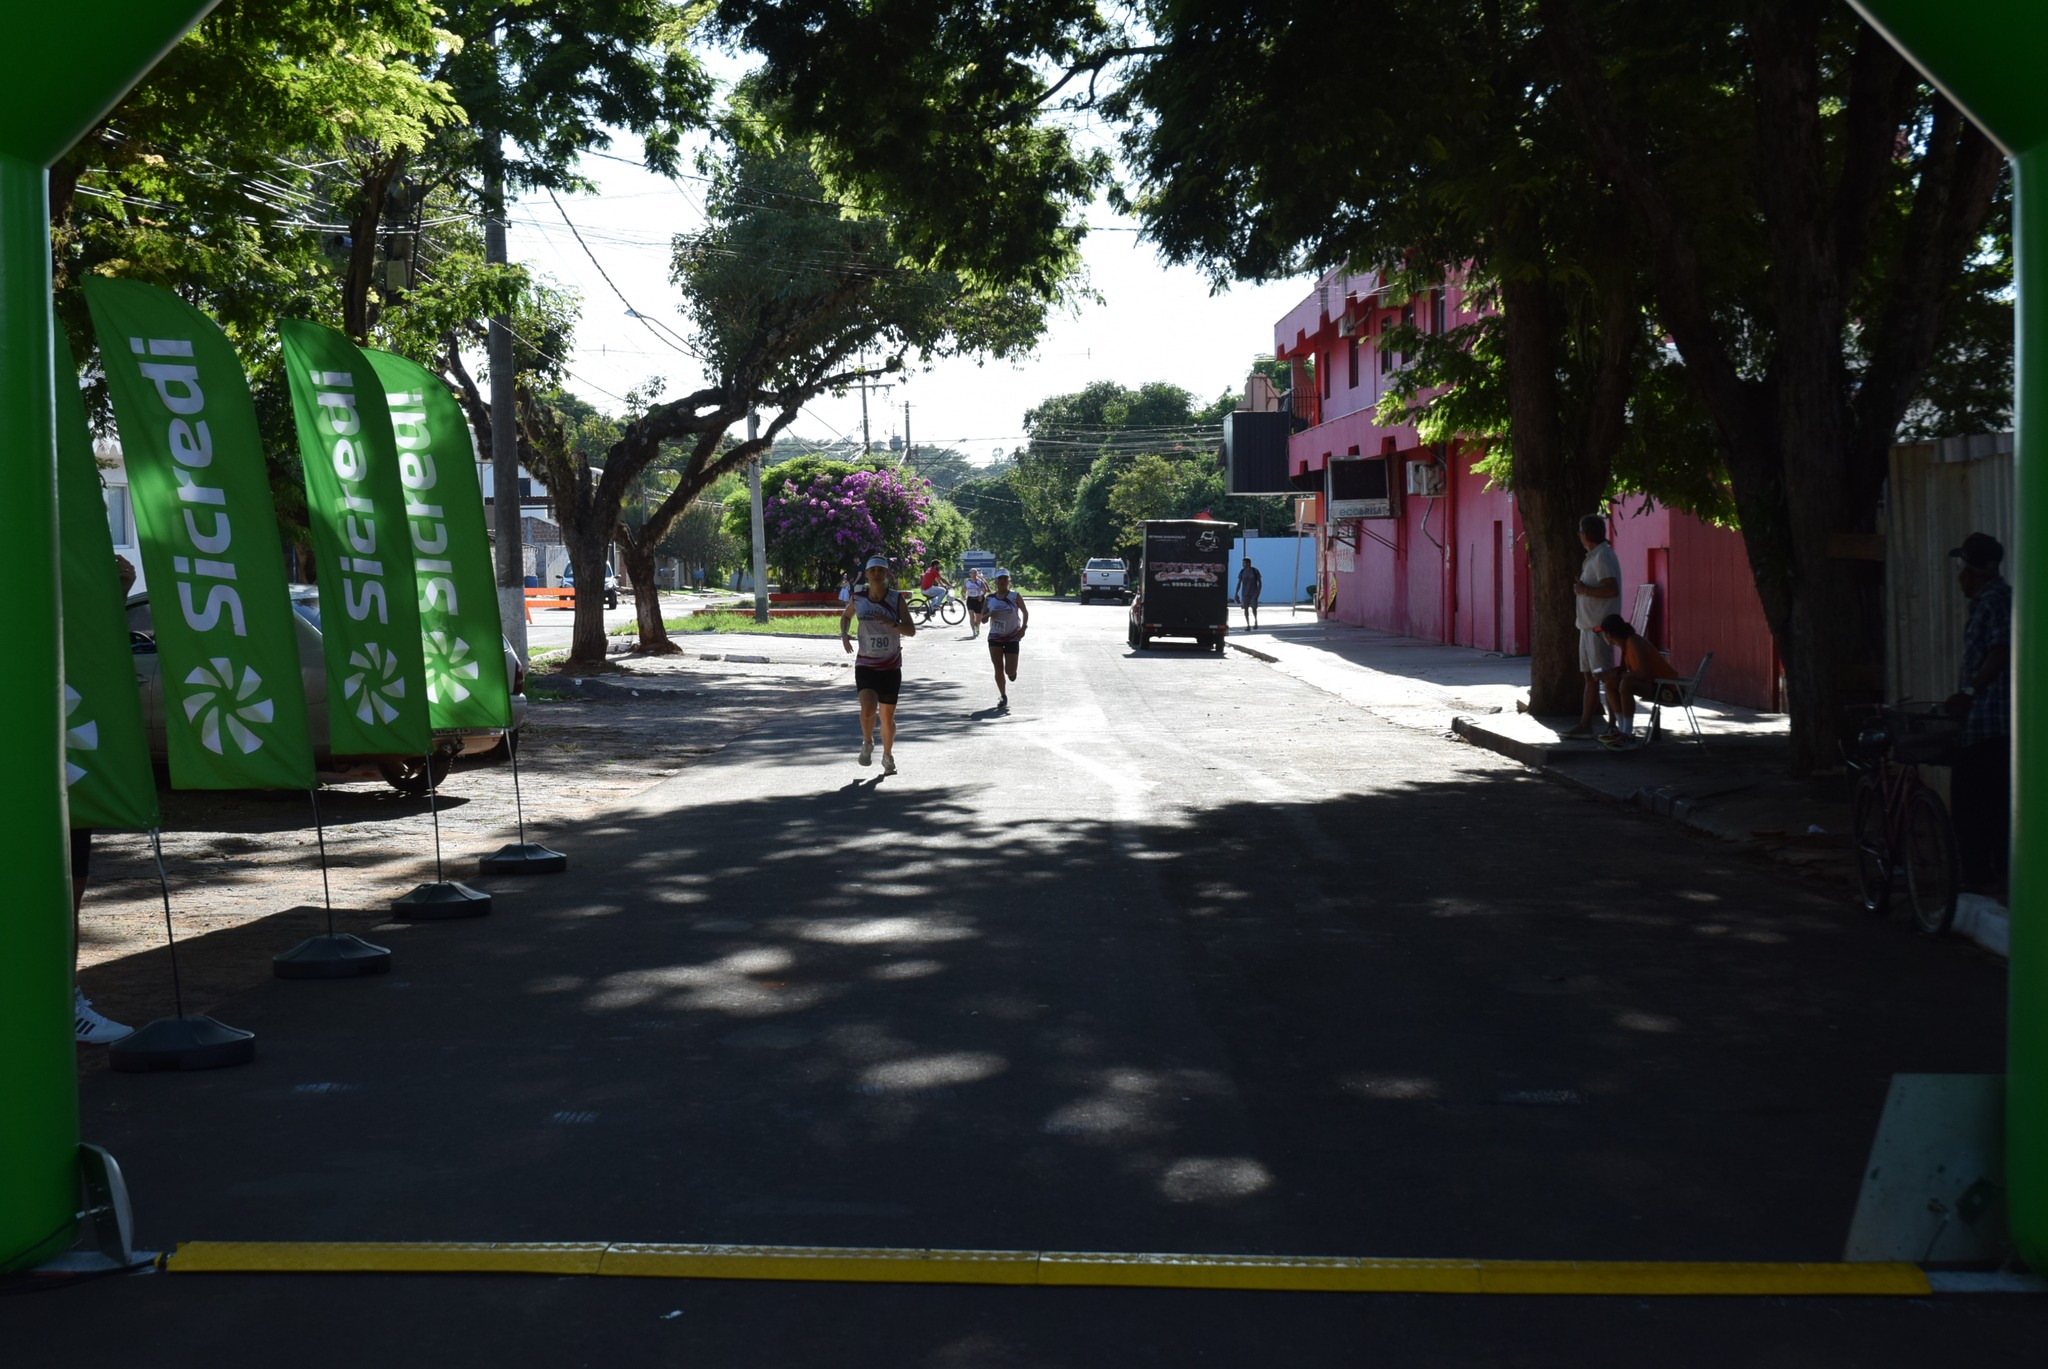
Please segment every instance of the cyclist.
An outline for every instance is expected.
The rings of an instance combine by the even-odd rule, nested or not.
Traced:
[[[1000,566],[995,572],[992,588],[985,601],[989,630],[988,645],[999,692],[999,709],[1008,709],[1007,683],[1016,680],[1022,638],[1028,628],[1028,612],[1022,595],[1012,590],[1010,573]]]
[[[949,581],[944,577],[939,563],[935,560],[924,569],[920,581],[920,588],[931,608],[935,609],[943,603],[952,587]]]
[[[865,584],[853,591],[840,619],[843,650],[856,651],[848,630],[850,621],[859,619],[859,645],[855,660],[855,680],[861,716],[860,766],[872,764],[874,735],[878,721],[882,745],[882,768],[884,775],[898,773],[892,752],[896,733],[895,716],[902,680],[901,638],[916,635],[907,595],[889,588],[889,560],[877,554],[865,563]]]

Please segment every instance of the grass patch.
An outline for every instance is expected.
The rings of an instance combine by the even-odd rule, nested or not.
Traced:
[[[673,635],[710,632],[725,633],[835,637],[839,635],[838,614],[773,616],[767,624],[756,623],[751,610],[692,615],[687,617],[664,620],[664,628]],[[611,636],[638,637],[637,625],[627,624],[612,629]]]

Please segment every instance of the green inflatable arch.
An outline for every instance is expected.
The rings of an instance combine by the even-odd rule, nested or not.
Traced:
[[[13,17],[11,42],[0,52],[0,410],[8,437],[0,463],[17,493],[17,594],[31,608],[19,625],[17,668],[0,672],[0,711],[23,765],[0,837],[0,861],[17,891],[0,917],[0,1232],[0,1271],[30,1267],[72,1243],[76,1194],[77,1108],[68,998],[70,967],[59,651],[47,169],[209,8],[213,0],[78,0],[67,6],[35,6]],[[2048,493],[2048,300],[2048,284],[2033,286],[2032,276],[2048,266],[2048,103],[2038,97],[2039,73],[2048,69],[2048,8],[2002,0],[1851,0],[2002,146],[2016,165],[2019,317],[2014,783],[2008,1123],[2009,1217],[2022,1254],[2035,1270],[2048,1270],[2048,950],[2035,919],[2048,888],[2048,843],[2023,840],[2037,787],[2048,785],[2048,692],[2027,687],[2048,674]]]
[[[13,890],[0,913],[0,1239],[0,1272],[32,1266],[71,1245],[78,1198],[75,1063],[70,1021],[71,957],[60,661],[50,260],[46,171],[210,8],[215,0],[76,0],[68,5],[34,5],[9,17],[12,37],[0,51],[0,425],[0,470],[16,493],[14,567],[22,604],[16,661],[0,675],[0,716],[8,720],[10,749],[20,765],[0,833],[0,862]]]
[[[2016,201],[2014,236],[2018,308],[2015,402],[2016,417],[2014,593],[2013,789],[2007,1105],[2008,1216],[2020,1253],[2034,1271],[2048,1273],[2048,948],[2039,919],[2048,892],[2048,843],[2027,840],[2036,797],[2048,813],[2048,692],[2033,686],[2048,678],[2048,279],[2048,215],[2048,102],[2040,94],[2042,72],[2048,69],[2048,8],[2033,0],[1850,0],[1892,43],[2002,147],[2014,165]]]

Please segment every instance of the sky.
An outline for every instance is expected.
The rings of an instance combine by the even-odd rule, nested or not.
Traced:
[[[1136,222],[1097,204],[1082,251],[1091,284],[1102,300],[1057,316],[1034,354],[1016,363],[956,359],[900,377],[867,395],[870,432],[878,448],[904,429],[906,401],[913,442],[954,448],[981,464],[1023,444],[1023,414],[1041,400],[1106,379],[1131,387],[1155,380],[1181,385],[1203,402],[1241,387],[1254,359],[1271,352],[1274,323],[1312,289],[1312,278],[1266,285],[1240,285],[1213,297],[1205,277],[1192,269],[1166,266],[1136,232]],[[704,224],[701,180],[670,181],[645,170],[632,156],[637,142],[620,137],[610,155],[585,156],[582,170],[596,186],[592,194],[527,195],[509,211],[510,256],[580,296],[583,304],[567,386],[609,413],[621,412],[627,392],[659,374],[669,397],[687,393],[703,380],[701,367],[661,331],[689,332],[667,274],[670,238]],[[820,440],[861,435],[862,401],[858,392],[814,400],[790,431]]]

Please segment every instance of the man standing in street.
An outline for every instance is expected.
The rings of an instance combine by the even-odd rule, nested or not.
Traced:
[[[1236,585],[1236,594],[1245,616],[1246,626],[1251,629],[1257,626],[1258,603],[1262,587],[1262,576],[1247,553],[1244,557]]]
[[[1599,628],[1608,615],[1621,611],[1620,570],[1618,558],[1606,537],[1607,525],[1604,517],[1596,514],[1580,518],[1579,529],[1582,544],[1587,550],[1575,588],[1579,665],[1584,681],[1581,719],[1576,727],[1562,734],[1570,739],[1594,737],[1597,724],[1603,716],[1603,677],[1612,666],[1612,651]]]
[[[2003,546],[1987,533],[1973,532],[1949,555],[1959,564],[1958,583],[1970,603],[1957,693],[1949,701],[1950,712],[1963,718],[1963,739],[1951,776],[1951,806],[1957,838],[1961,883],[1973,891],[2002,895],[2007,881],[2010,814],[2011,655],[2011,586],[2001,577]]]
[[[890,565],[886,558],[876,554],[865,563],[865,585],[853,591],[841,617],[842,645],[847,652],[857,650],[848,630],[850,622],[857,620],[859,640],[855,663],[855,679],[861,718],[860,765],[872,764],[873,743],[878,722],[883,754],[882,773],[896,774],[893,752],[895,714],[902,682],[901,638],[916,635],[907,595],[889,588]]]

